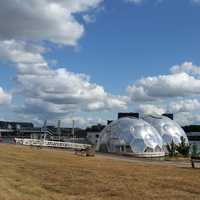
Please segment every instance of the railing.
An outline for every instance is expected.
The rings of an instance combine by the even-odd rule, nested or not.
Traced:
[[[16,144],[18,144],[28,146],[33,146],[50,147],[60,148],[77,149],[86,149],[87,147],[91,147],[91,145],[85,144],[73,143],[69,142],[65,142],[51,141],[45,140],[29,139],[25,139],[15,138]]]

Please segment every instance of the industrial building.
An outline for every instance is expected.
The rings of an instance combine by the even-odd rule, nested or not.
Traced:
[[[190,144],[192,145],[196,145],[198,152],[200,152],[200,125],[188,125],[190,126],[186,126],[182,127],[186,133]]]
[[[15,137],[20,138],[42,139],[45,136],[47,140],[61,141],[72,141],[72,140],[77,142],[86,143],[86,139],[87,133],[85,129],[77,128],[65,128],[58,126],[59,127],[51,126],[47,126],[46,121],[42,127],[34,127],[33,123],[25,122],[16,122],[0,121],[0,137],[3,142],[6,142],[11,143]]]

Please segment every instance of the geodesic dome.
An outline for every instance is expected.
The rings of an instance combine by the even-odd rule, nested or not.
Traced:
[[[186,142],[187,143],[188,143],[188,139],[184,131],[180,126],[179,124],[167,117],[158,115],[149,115],[142,117],[142,118],[154,127],[159,133],[162,137],[163,139],[164,145],[170,144],[172,141],[173,140],[175,144],[180,144],[181,142],[181,137],[184,137]]]
[[[159,134],[155,128],[154,128],[148,123],[141,119],[125,117],[114,121],[105,127],[105,128],[101,133],[98,142],[97,147],[97,151],[115,153],[129,154],[133,154],[137,156],[146,157],[151,157],[164,156],[163,143],[162,138]]]

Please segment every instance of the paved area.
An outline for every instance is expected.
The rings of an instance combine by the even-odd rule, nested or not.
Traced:
[[[139,164],[145,164],[158,165],[162,165],[175,166],[181,168],[191,168],[191,163],[189,158],[183,159],[172,160],[168,160],[165,158],[138,158],[130,156],[119,155],[107,153],[96,153],[95,155],[96,157],[109,159],[125,161],[127,162],[131,162]],[[75,152],[71,150],[69,152],[67,149],[67,152],[71,154]],[[199,166],[200,168],[200,165]]]
[[[159,165],[167,165],[179,167],[184,168],[191,168],[191,163],[189,159],[181,160],[166,160],[163,158],[150,158],[152,159],[146,158],[138,158],[129,156],[125,156],[112,154],[107,154],[97,153],[96,156],[101,157],[107,158],[109,159],[120,160],[129,162],[140,163],[144,164],[144,163],[148,164]]]

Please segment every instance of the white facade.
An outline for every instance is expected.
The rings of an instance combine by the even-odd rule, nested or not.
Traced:
[[[96,146],[98,142],[98,140],[100,136],[101,132],[87,132],[87,139],[91,144]]]

